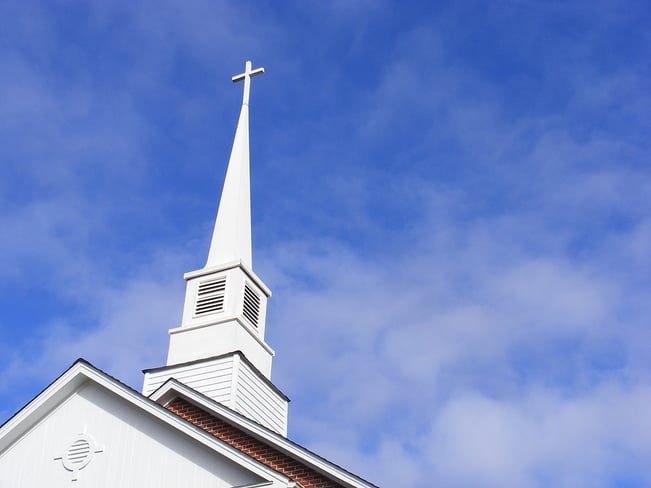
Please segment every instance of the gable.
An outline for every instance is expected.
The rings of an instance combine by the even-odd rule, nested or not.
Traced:
[[[148,398],[136,392],[80,358],[47,388],[0,427],[0,488],[43,486],[62,487],[68,486],[173,487],[179,486],[249,488],[259,487],[348,488],[378,488],[372,484],[333,464],[283,437],[173,379],[169,380]]]
[[[119,486],[194,487],[217,487],[249,486],[268,480],[232,458],[228,458],[157,418],[130,402],[92,381],[87,381],[43,415],[38,421],[0,452],[0,488],[24,486],[77,487]],[[75,467],[83,468],[76,472]]]
[[[267,467],[185,421],[80,359],[35,398],[0,427],[0,488],[47,486],[52,487],[154,486],[159,487],[236,487],[243,488],[256,486],[285,487],[291,485],[287,477]]]

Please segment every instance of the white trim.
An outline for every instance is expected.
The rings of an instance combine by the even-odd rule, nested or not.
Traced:
[[[195,278],[209,274],[217,273],[222,271],[226,271],[235,268],[240,267],[244,272],[266,295],[268,297],[272,297],[272,292],[253,271],[246,266],[241,260],[237,261],[233,261],[217,266],[206,267],[199,270],[188,272],[184,274],[184,279],[188,281]]]
[[[223,324],[229,322],[236,321],[272,356],[275,356],[275,352],[264,340],[260,338],[258,334],[249,322],[241,320],[240,315],[231,316],[215,321],[189,326],[182,326],[167,330],[170,335],[192,330]]]
[[[229,284],[228,273],[220,276],[215,277],[210,280],[199,281],[195,290],[192,311],[192,319],[197,319],[201,320],[202,317],[211,317],[217,314],[221,314],[225,313],[226,292]],[[221,309],[207,312],[197,313],[197,308],[199,299],[199,295],[200,289],[203,284],[221,280],[224,279],[224,289],[221,295],[222,300]]]
[[[351,488],[376,488],[378,487],[348,472],[324,459],[293,443],[284,437],[208,398],[174,379],[170,378],[148,397],[154,401],[162,405],[166,404],[177,396],[182,395],[186,400],[210,411],[223,420],[234,425],[254,437],[270,445],[289,456],[299,460],[321,474]]]
[[[261,483],[252,484],[246,485],[239,485],[232,488],[259,488],[268,486],[272,485],[272,482],[263,482]],[[296,485],[291,481],[287,484],[287,488],[292,488]]]
[[[235,409],[237,404],[238,386],[240,370],[240,354],[234,354],[231,356],[232,364],[231,383],[230,402],[229,404],[230,408]]]

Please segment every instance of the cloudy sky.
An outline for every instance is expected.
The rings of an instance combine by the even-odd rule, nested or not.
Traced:
[[[645,1],[538,1],[392,2],[388,0],[278,1],[4,1],[0,6],[0,418],[7,419],[80,356],[137,389],[142,385],[141,369],[165,365],[169,329],[180,325],[184,287],[182,273],[203,267],[241,100],[241,86],[230,83],[248,58],[267,72],[252,82],[251,129],[254,269],[274,292],[268,311],[267,342],[277,351],[272,379],[290,398],[290,438],[384,487],[636,487],[651,486],[651,142],[651,13]]]

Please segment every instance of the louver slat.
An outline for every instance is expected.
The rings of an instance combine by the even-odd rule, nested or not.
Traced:
[[[248,285],[245,285],[244,294],[244,299],[243,314],[246,319],[252,324],[257,327],[259,318],[260,306],[260,299],[258,295],[254,292],[251,289]]]
[[[66,454],[67,459],[69,463],[73,465],[77,464],[81,464],[85,462],[89,456],[91,449],[89,443],[85,440],[77,440],[70,446]]]
[[[226,283],[226,278],[221,278],[219,279],[200,283],[197,290],[197,298],[195,308],[195,315],[200,315],[222,311],[224,307],[224,299]]]

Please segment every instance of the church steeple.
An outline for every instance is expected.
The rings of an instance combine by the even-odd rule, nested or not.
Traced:
[[[251,69],[252,63],[247,60],[244,73],[237,75],[232,78],[233,83],[244,79],[244,89],[242,105],[228,166],[225,180],[206,265],[208,267],[239,260],[248,268],[252,268],[249,166],[250,162],[249,143],[249,102],[251,77],[264,73],[264,68]]]
[[[251,77],[264,73],[263,68],[251,70],[251,62],[247,60],[244,73],[232,77],[233,82],[244,80],[243,101],[233,143],[205,268],[184,274],[187,285],[181,326],[171,330],[167,366],[145,372],[144,394],[150,394],[167,379],[172,377],[282,434],[286,434],[287,398],[270,382],[273,351],[264,340],[267,300],[271,295],[270,289],[252,272],[249,159],[249,101]]]

